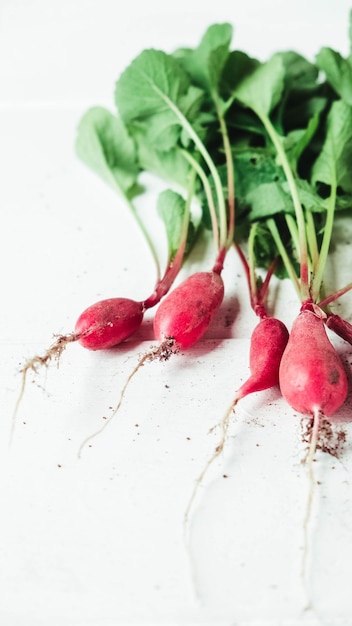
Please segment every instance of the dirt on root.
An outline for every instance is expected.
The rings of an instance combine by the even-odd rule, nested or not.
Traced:
[[[337,459],[339,459],[343,451],[343,449],[347,439],[347,434],[343,426],[333,423],[327,417],[322,417],[320,420],[318,438],[316,449],[328,454]],[[313,418],[301,418],[301,439],[302,443],[309,445],[311,440],[313,425]]]

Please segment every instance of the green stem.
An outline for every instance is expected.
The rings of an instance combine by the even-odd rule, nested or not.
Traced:
[[[182,226],[176,254],[172,255],[169,252],[169,257],[167,267],[162,278],[157,281],[155,287],[154,292],[143,303],[144,309],[149,309],[159,303],[161,299],[169,290],[180,270],[183,263],[187,240],[190,218],[190,208],[192,199],[194,195],[195,169],[191,171],[187,197],[185,205],[185,209],[182,222]]]
[[[319,295],[324,271],[329,251],[331,240],[334,220],[337,188],[336,173],[334,170],[334,178],[333,183],[331,186],[331,192],[328,203],[326,221],[323,238],[320,250],[316,271],[313,277],[312,284],[312,298],[315,302]]]
[[[255,265],[254,244],[258,223],[256,222],[251,225],[248,241],[248,257],[249,273],[250,295],[253,302],[257,295],[257,282],[256,278]]]
[[[227,215],[223,189],[219,174],[215,165],[207,149],[187,119],[176,105],[172,101],[169,97],[154,85],[153,88],[174,113],[179,120],[182,126],[186,131],[196,146],[208,167],[213,179],[217,196],[219,216],[219,248],[222,248],[226,246],[227,234]]]
[[[285,247],[281,238],[279,231],[275,222],[273,218],[268,218],[267,223],[268,227],[272,235],[278,249],[280,255],[283,261],[287,272],[292,282],[297,293],[299,298],[301,299],[301,295],[300,284],[296,273],[288,255]]]
[[[229,248],[233,243],[235,228],[235,181],[234,168],[231,145],[230,142],[227,127],[219,100],[218,96],[216,92],[212,92],[212,96],[215,104],[220,127],[221,134],[222,136],[226,162],[227,176],[228,202],[229,211],[228,222],[227,242],[226,247]]]
[[[255,111],[258,116],[261,120],[267,132],[273,143],[278,155],[288,183],[295,211],[298,229],[299,241],[300,281],[300,297],[303,301],[309,298],[308,262],[306,234],[304,215],[293,173],[290,166],[289,162],[280,137],[277,133],[269,117],[263,114],[259,111]]]
[[[319,259],[319,253],[315,227],[313,215],[311,211],[307,211],[306,216],[307,238],[310,256],[312,261],[312,270],[313,278],[316,273]]]
[[[182,153],[185,159],[190,163],[194,170],[198,175],[202,183],[206,196],[209,209],[212,227],[214,242],[217,249],[220,249],[219,238],[218,225],[215,205],[210,184],[205,172],[196,159],[186,150],[181,150]]]
[[[300,249],[298,231],[297,227],[297,223],[291,214],[285,214],[285,220],[291,237],[298,256],[299,258]]]

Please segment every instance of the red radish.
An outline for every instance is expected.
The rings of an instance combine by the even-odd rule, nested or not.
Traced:
[[[80,344],[84,347],[93,350],[98,350],[107,349],[115,346],[123,341],[138,329],[142,322],[145,309],[143,303],[125,298],[112,298],[100,301],[90,306],[82,312],[75,325],[75,334]]]
[[[143,355],[127,379],[121,391],[119,400],[115,409],[103,426],[84,440],[80,446],[78,453],[79,458],[84,446],[92,439],[102,432],[114,417],[120,408],[129,383],[146,361],[166,360],[174,353],[182,349],[188,348],[196,343],[204,334],[213,320],[222,303],[224,295],[224,285],[221,275],[223,259],[226,251],[221,249],[211,272],[198,272],[188,277],[178,286],[160,303],[154,318],[154,329],[156,337],[160,343],[149,352]]]
[[[174,256],[171,255],[163,277],[158,279],[151,295],[145,301],[137,301],[126,298],[109,298],[96,302],[83,311],[76,322],[74,332],[66,335],[59,335],[56,340],[43,355],[37,355],[27,361],[20,371],[23,375],[22,382],[22,388],[19,401],[23,394],[27,372],[32,369],[36,373],[39,366],[47,366],[52,359],[58,360],[68,343],[78,341],[83,347],[93,350],[103,350],[117,346],[135,332],[140,327],[146,310],[155,306],[169,290],[181,267],[184,255],[186,240],[184,234],[178,250]],[[19,403],[17,402],[15,414]]]
[[[190,499],[184,515],[184,523],[187,523],[190,510],[197,493],[198,488],[210,466],[220,454],[224,447],[226,439],[230,416],[236,405],[239,400],[252,393],[268,389],[278,384],[279,380],[279,370],[281,358],[287,344],[289,338],[289,334],[285,325],[278,319],[271,317],[263,316],[252,333],[250,345],[250,376],[238,390],[233,401],[227,411],[220,424],[222,429],[222,437],[213,454],[209,459],[197,479]],[[263,315],[264,307],[261,306],[260,309]]]
[[[302,579],[305,575],[308,547],[308,529],[314,492],[315,482],[313,468],[314,456],[319,443],[320,424],[323,417],[332,417],[345,401],[348,391],[348,378],[342,363],[334,347],[328,338],[325,327],[325,315],[318,306],[310,302],[302,304],[301,310],[293,325],[288,343],[281,360],[279,375],[279,381],[282,394],[290,406],[298,412],[312,417],[312,427],[309,448],[306,461],[309,473],[310,487],[303,526],[304,530],[304,548],[302,558]]]
[[[264,317],[259,322],[254,329],[251,337],[249,361],[251,375],[243,384],[236,393],[234,403],[238,401],[251,393],[268,389],[278,384],[279,380],[279,372],[280,362],[289,338],[289,334],[287,329],[283,322],[273,317]]]
[[[255,272],[252,250],[255,236],[256,226],[253,226],[249,238],[250,262],[249,264],[240,246],[236,243],[236,248],[242,261],[249,288],[250,300],[253,311],[260,319],[253,331],[251,336],[249,361],[250,369],[250,376],[241,386],[236,393],[234,399],[221,421],[222,436],[213,454],[208,460],[202,471],[196,480],[193,491],[184,514],[184,527],[186,528],[190,511],[200,485],[209,467],[221,453],[225,445],[230,416],[239,400],[252,393],[268,389],[278,384],[279,380],[279,370],[281,358],[288,342],[289,334],[287,329],[283,322],[273,317],[268,316],[264,305],[270,281],[276,264],[276,259],[268,269],[264,282],[258,281]]]
[[[47,366],[54,359],[59,360],[63,351],[69,343],[78,341],[83,347],[93,350],[102,350],[111,348],[118,345],[135,332],[140,327],[146,310],[156,305],[169,290],[181,267],[185,249],[186,240],[184,235],[179,248],[175,255],[170,257],[164,276],[158,279],[153,292],[146,300],[141,302],[126,298],[111,298],[99,301],[90,306],[82,312],[76,322],[74,332],[69,334],[57,336],[56,340],[46,351],[43,355],[37,355],[26,361],[20,372],[22,376],[22,384],[19,396],[13,414],[10,442],[13,436],[14,426],[17,412],[24,393],[27,374],[30,369],[36,373],[41,366]]]
[[[219,273],[215,271],[209,272],[198,272],[190,276],[171,292],[159,305],[154,318],[154,329],[156,337],[162,344],[165,340],[174,343],[175,349],[185,349],[196,343],[205,333],[220,307],[224,296],[224,283]]]
[[[303,309],[294,322],[288,343],[281,360],[279,375],[280,388],[283,396],[293,409],[304,414],[315,415],[318,411],[328,417],[333,415],[342,405],[347,397],[348,389],[348,381],[346,372],[336,351],[326,334],[323,317],[312,311]]]

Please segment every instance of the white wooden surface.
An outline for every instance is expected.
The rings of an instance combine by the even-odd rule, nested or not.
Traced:
[[[131,343],[107,353],[90,353],[75,345],[68,346],[59,365],[30,378],[17,418],[13,444],[8,446],[11,418],[20,387],[19,368],[27,358],[41,352],[51,343],[53,333],[70,332],[81,309],[101,298],[117,295],[144,298],[154,283],[153,265],[132,221],[119,199],[74,157],[75,127],[84,110],[95,103],[111,107],[114,81],[134,55],[149,45],[171,50],[181,45],[195,45],[210,22],[231,20],[235,27],[234,45],[264,59],[277,49],[294,48],[312,57],[322,44],[348,52],[348,3],[255,1],[237,3],[220,0],[207,6],[181,0],[174,4],[151,1],[73,0],[2,0],[0,7],[0,124],[1,208],[0,249],[1,276],[0,373],[0,623],[9,626],[119,626],[124,624],[294,626],[298,624],[344,626],[351,625],[352,521],[352,429],[346,421],[348,437],[341,462],[321,453],[315,466],[317,486],[310,528],[307,585],[315,611],[304,611],[306,600],[300,573],[303,539],[303,524],[309,484],[302,459],[300,420],[285,404],[276,389],[244,400],[231,424],[227,447],[205,478],[192,509],[185,549],[183,516],[196,479],[220,438],[218,429],[210,430],[222,417],[235,390],[246,377],[249,336],[255,319],[247,304],[247,292],[237,257],[229,253],[224,274],[228,294],[218,319],[198,346],[166,363],[146,364],[132,381],[119,414],[77,459],[77,450],[83,439],[102,425],[117,402],[122,385],[139,357],[154,343],[150,318]],[[342,222],[336,230],[337,247],[328,280],[350,282],[352,222]],[[279,284],[272,300],[276,312],[289,326],[298,309],[291,285]],[[164,242],[159,222],[149,213],[159,185],[148,178],[149,195],[140,205],[163,251]],[[338,308],[351,321],[351,296],[344,297]],[[207,266],[207,260],[196,254],[185,271]],[[336,341],[347,363],[352,363],[352,349]],[[350,398],[337,417],[348,421],[352,406]]]

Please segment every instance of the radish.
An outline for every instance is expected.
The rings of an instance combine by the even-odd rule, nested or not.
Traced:
[[[224,297],[224,285],[221,274],[228,249],[232,246],[234,236],[235,206],[233,157],[225,119],[225,111],[219,91],[229,43],[227,27],[223,46],[223,58],[221,63],[213,64],[213,40],[208,40],[201,54],[205,63],[204,87],[213,103],[219,127],[225,163],[220,165],[225,171],[226,181],[225,186],[218,167],[204,142],[205,134],[199,132],[198,107],[203,96],[198,90],[194,107],[190,106],[188,96],[197,94],[188,92],[190,85],[190,77],[173,57],[157,50],[146,50],[136,57],[122,74],[116,84],[115,95],[116,104],[125,126],[136,139],[140,154],[144,154],[146,142],[157,150],[163,150],[160,144],[165,140],[169,151],[177,161],[180,157],[191,166],[191,172],[196,175],[209,212],[216,256],[211,272],[202,271],[188,277],[159,304],[154,320],[154,332],[159,344],[141,358],[123,386],[117,406],[111,416],[97,432],[87,438],[80,447],[79,455],[85,443],[103,430],[119,410],[128,385],[133,377],[144,363],[158,358],[164,360],[180,350],[187,349],[199,341],[209,327],[220,307]],[[173,132],[157,135],[159,141],[155,144],[157,126],[155,120],[162,110]],[[170,69],[174,78],[171,83],[167,78]],[[159,169],[161,155],[159,154],[157,164]],[[219,44],[216,40],[216,50]],[[140,89],[135,89],[137,83]]]
[[[117,413],[120,408],[128,386],[133,378],[146,361],[161,360],[168,360],[172,354],[192,346],[202,337],[212,322],[222,303],[224,295],[224,284],[221,276],[222,262],[225,255],[225,250],[221,250],[211,272],[198,272],[188,277],[177,287],[160,303],[154,318],[154,331],[159,344],[142,356],[128,377],[121,390],[119,400],[112,414],[97,431],[87,437],[81,444],[78,451],[78,458],[87,443],[103,431]]]
[[[249,263],[245,257],[240,246],[236,243],[236,248],[242,261],[247,279],[249,289],[251,306],[254,312],[260,319],[253,331],[251,336],[249,357],[250,375],[237,391],[234,398],[221,421],[222,436],[220,441],[217,445],[213,454],[209,459],[196,481],[184,515],[184,523],[186,528],[190,511],[200,485],[208,469],[218,456],[222,453],[226,440],[230,416],[238,402],[243,398],[252,393],[268,389],[279,384],[279,370],[281,358],[287,344],[289,336],[288,330],[281,320],[268,316],[265,305],[270,280],[276,265],[276,258],[269,268],[263,284],[256,275],[254,265],[254,242],[258,225],[253,224],[251,228],[248,242],[249,254]]]
[[[244,88],[242,101],[251,100],[248,104],[259,117],[274,147],[285,177],[292,205],[283,216],[286,229],[282,229],[283,222],[272,216],[266,219],[266,223],[301,303],[301,309],[293,325],[291,334],[281,360],[279,371],[279,384],[283,396],[293,409],[303,414],[310,420],[311,428],[306,462],[310,486],[303,526],[304,532],[304,546],[302,562],[302,578],[305,578],[308,547],[308,531],[315,484],[313,465],[316,450],[320,448],[321,426],[327,418],[331,420],[345,401],[348,393],[348,378],[342,363],[326,332],[325,325],[333,327],[348,340],[346,326],[323,311],[324,307],[348,291],[351,284],[322,300],[321,295],[324,274],[331,243],[338,192],[345,188],[346,182],[344,176],[345,166],[350,160],[350,138],[352,129],[350,111],[341,101],[333,103],[326,119],[326,134],[318,155],[311,167],[309,175],[311,184],[316,194],[317,215],[313,212],[316,208],[307,208],[303,203],[302,182],[298,175],[299,167],[298,158],[292,160],[286,150],[281,136],[267,111],[260,109],[252,99],[248,90]],[[321,198],[317,192],[323,185],[327,191],[326,197]],[[292,244],[294,254],[287,253]],[[292,241],[287,246],[287,233]],[[322,225],[322,216],[325,212],[325,223]]]
[[[28,370],[37,371],[38,367],[43,365],[47,366],[52,359],[59,359],[66,346],[70,343],[78,341],[83,347],[92,350],[104,350],[117,346],[138,330],[142,322],[146,310],[155,306],[168,291],[180,270],[185,253],[188,221],[189,217],[187,212],[185,225],[181,232],[181,237],[178,250],[173,254],[169,254],[168,264],[163,277],[157,280],[155,287],[151,295],[143,301],[139,301],[120,297],[101,300],[91,305],[82,312],[75,323],[74,332],[64,335],[58,335],[56,340],[43,355],[37,355],[28,360],[20,371],[25,379]]]
[[[189,184],[188,196],[186,201],[177,193],[171,190],[166,190],[159,195],[158,202],[158,211],[164,222],[168,243],[168,256],[166,270],[161,278],[159,263],[155,254],[153,254],[157,264],[157,278],[153,292],[143,302],[127,298],[110,298],[99,301],[91,305],[82,312],[78,318],[72,333],[58,335],[54,343],[41,355],[37,355],[27,360],[20,370],[22,377],[22,384],[13,414],[10,441],[12,441],[17,412],[24,394],[27,374],[31,370],[37,374],[39,367],[46,366],[54,359],[58,362],[68,343],[78,342],[85,348],[92,350],[104,350],[112,348],[120,344],[137,331],[142,323],[146,310],[156,306],[169,290],[180,270],[186,253],[191,248],[196,230],[190,216],[190,205],[194,190],[194,175],[191,174]],[[191,223],[192,229],[188,230]]]
[[[292,327],[289,340],[281,360],[279,375],[280,388],[283,396],[292,408],[302,414],[312,416],[312,427],[306,463],[308,467],[310,486],[304,523],[304,548],[302,562],[302,578],[305,574],[308,545],[307,535],[313,499],[315,483],[313,472],[313,463],[316,450],[319,444],[320,425],[325,417],[332,417],[345,401],[348,393],[348,378],[342,363],[335,349],[327,336],[325,328],[325,314],[316,306],[311,310],[305,307],[311,303],[306,303],[302,308]]]
[[[251,375],[242,385],[235,394],[234,404],[236,404],[239,400],[252,393],[268,389],[278,384],[279,380],[279,369],[282,356],[289,338],[289,334],[286,325],[280,320],[273,317],[263,317],[256,326],[251,336],[250,347],[249,363]]]
[[[346,400],[348,389],[348,378],[342,363],[335,349],[327,336],[324,324],[324,314],[319,315],[316,311],[303,308],[293,324],[288,343],[281,360],[279,375],[280,387],[282,395],[293,409],[303,414],[317,416],[322,413],[327,417],[333,416]]]
[[[137,330],[142,322],[145,309],[143,303],[125,298],[110,298],[96,303],[87,308],[79,317],[75,325],[75,335],[80,344],[84,347],[93,350],[101,350],[113,347],[119,344]]]
[[[214,270],[210,272],[198,272],[190,276],[168,295],[159,305],[154,318],[154,330],[156,338],[162,343],[166,340],[173,343],[175,350],[188,348],[198,341],[205,332],[221,306],[224,295],[224,284],[220,274]]]

